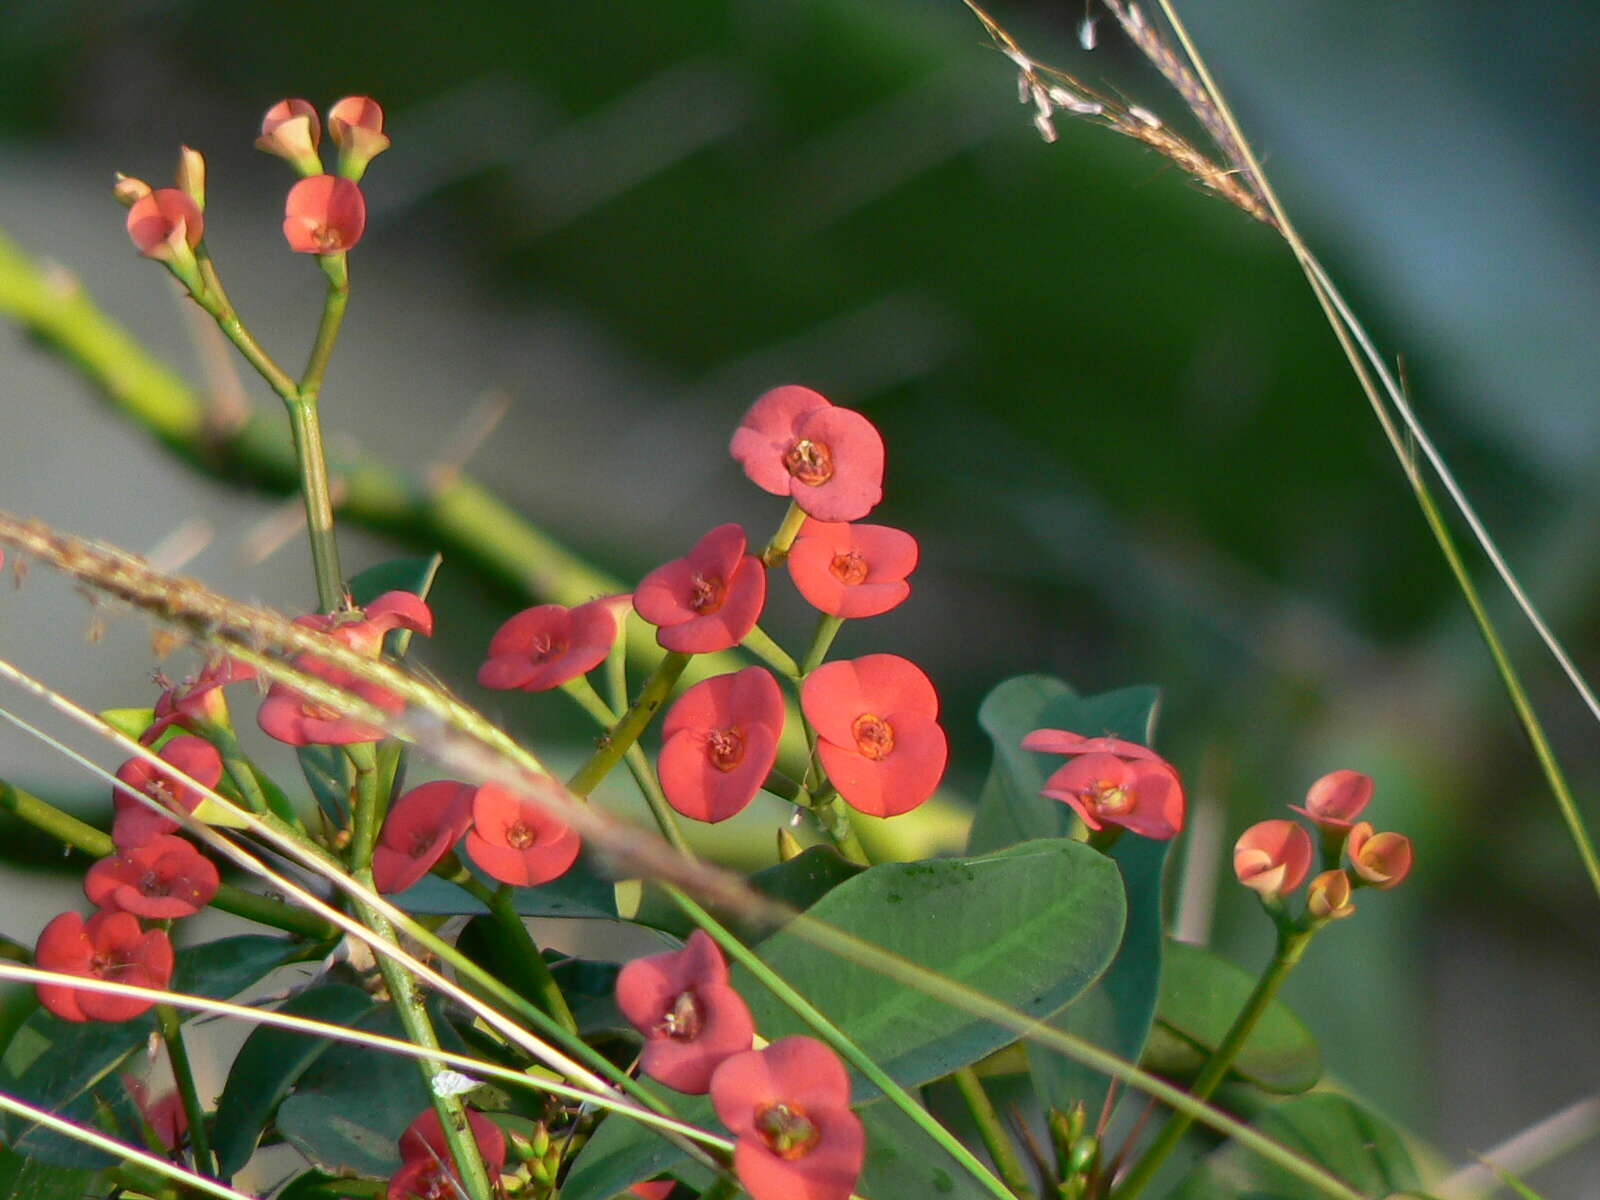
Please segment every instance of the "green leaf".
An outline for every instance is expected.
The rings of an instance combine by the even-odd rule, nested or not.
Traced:
[[[1078,696],[1067,684],[1048,676],[1030,675],[1011,678],[993,689],[980,706],[978,720],[995,745],[994,761],[980,798],[969,839],[969,853],[998,849],[1028,839],[1071,836],[1078,829],[1077,817],[1067,805],[1040,796],[1047,775],[1064,761],[1060,756],[1022,750],[1019,743],[1027,733],[1040,728],[1068,729],[1086,736],[1112,735],[1149,745],[1159,694],[1157,688],[1140,686],[1088,697]]]
[[[399,1167],[398,1137],[432,1102],[415,1060],[351,1045],[330,1046],[302,1075],[294,1090],[278,1107],[277,1126],[286,1139],[318,1168],[336,1173],[347,1170],[366,1175],[387,1176]],[[373,1010],[357,1027],[402,1040],[406,1036],[391,1005]],[[443,1020],[435,1004],[428,1007],[442,1047],[453,1052],[466,1052],[461,1037]]]
[[[0,1150],[0,1196],[30,1200],[81,1200],[93,1194],[92,1182],[97,1172],[92,1168],[59,1166],[7,1150]]]
[[[234,1060],[216,1110],[213,1145],[223,1176],[233,1176],[250,1160],[261,1134],[278,1106],[299,1078],[333,1042],[300,1032],[263,1026],[250,1033]],[[331,983],[315,987],[289,999],[276,1011],[350,1027],[375,1006],[372,998],[360,988],[346,984]]]
[[[1330,1093],[1317,1093],[1288,1099],[1262,1115],[1252,1124],[1258,1131],[1297,1154],[1320,1165],[1364,1196],[1386,1196],[1420,1187],[1417,1172],[1400,1137],[1388,1124],[1350,1099]],[[1208,1155],[1174,1192],[1171,1200],[1301,1200],[1307,1192],[1305,1183],[1251,1151],[1230,1142]]]
[[[933,1142],[903,1111],[885,1100],[871,1104],[858,1113],[866,1133],[866,1157],[856,1191],[871,1197],[925,1197],[940,1200],[986,1200],[993,1195],[944,1149]]]
[[[1110,860],[1074,840],[1032,841],[995,854],[971,858],[877,865],[832,889],[809,910],[811,916],[1035,1015],[1048,1016],[1080,994],[1105,968],[1121,938],[1124,913],[1121,880]],[[912,1087],[972,1062],[1014,1039],[1014,1034],[815,947],[790,930],[781,930],[755,949],[762,959],[846,1032],[898,1082]],[[682,1153],[636,1123],[608,1118],[581,1152],[563,1192],[564,1200],[605,1200],[633,1182],[675,1167]],[[731,981],[748,1003],[761,1035],[769,1040],[812,1030],[737,965]],[[674,1107],[687,1121],[710,1120],[709,1106],[693,1098]],[[876,1088],[856,1080],[857,1101],[876,1096]],[[924,1152],[933,1156],[935,1148],[923,1137]]]
[[[761,869],[750,876],[748,882],[757,891],[800,911],[808,908],[833,888],[864,871],[865,867],[848,861],[832,845],[820,844],[808,848],[792,859]],[[642,903],[636,916],[638,922],[685,939],[695,928],[693,921],[657,887],[646,884]],[[738,936],[747,941],[771,933],[770,924],[748,920],[739,911],[713,907],[712,913]]]
[[[1205,949],[1168,940],[1156,1022],[1170,1038],[1153,1039],[1142,1063],[1150,1070],[1181,1079],[1193,1073],[1192,1061],[1216,1048],[1245,1004],[1256,982],[1256,977]],[[1285,1005],[1275,1000],[1267,1009],[1233,1064],[1233,1073],[1267,1091],[1282,1094],[1302,1092],[1314,1085],[1321,1076],[1320,1052],[1309,1030]]]
[[[592,857],[585,851],[568,871],[556,880],[535,887],[514,889],[514,909],[523,916],[563,917],[597,917],[615,920],[618,916],[613,885],[597,871]],[[388,899],[411,914],[452,915],[484,914],[488,911],[486,906],[461,888],[431,873],[406,891]],[[499,885],[480,872],[473,871],[492,888]],[[471,871],[473,865],[463,860]]]
[[[295,748],[295,753],[308,787],[319,806],[336,825],[343,826],[349,821],[350,795],[354,777],[349,761],[341,747],[328,745],[308,745]]]
[[[619,1114],[606,1117],[575,1159],[560,1193],[563,1200],[611,1200],[636,1182],[677,1169],[688,1161],[682,1150],[652,1130]],[[686,1096],[644,1079],[639,1084],[669,1103],[669,1110],[679,1119],[702,1128],[721,1129],[707,1096]]]
[[[126,1128],[137,1128],[137,1114],[123,1088],[111,1078],[126,1057],[145,1043],[155,1028],[153,1014],[118,1023],[64,1021],[40,1009],[22,1023],[0,1056],[0,1087],[17,1098],[80,1123],[94,1124],[97,1113],[95,1089],[109,1079],[98,1098]],[[220,1000],[233,996],[287,960],[297,949],[285,939],[256,935],[241,935],[179,950],[171,990]],[[17,1151],[59,1166],[95,1168],[107,1165],[114,1160],[63,1135],[37,1128],[19,1117],[6,1118],[7,1142]]]

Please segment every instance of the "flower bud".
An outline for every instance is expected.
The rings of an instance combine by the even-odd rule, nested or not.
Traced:
[[[1344,918],[1354,913],[1355,907],[1351,901],[1352,889],[1348,875],[1342,870],[1335,869],[1323,872],[1314,878],[1308,888],[1307,901],[1307,913],[1316,920],[1323,921]]]
[[[1312,842],[1305,829],[1293,821],[1277,819],[1259,822],[1245,831],[1236,842],[1233,857],[1234,870],[1240,882],[1256,891],[1265,899],[1274,899],[1297,888],[1308,872],[1313,854]]]
[[[799,842],[786,827],[780,826],[777,831],[777,846],[778,858],[780,862],[790,861],[802,853],[803,848]]]
[[[1375,833],[1370,822],[1360,822],[1351,829],[1346,848],[1352,868],[1363,883],[1381,889],[1391,888],[1403,881],[1412,866],[1413,852],[1409,838],[1393,832]]]
[[[320,174],[297,182],[287,196],[283,232],[291,248],[297,252],[324,255],[339,254],[352,248],[360,239],[364,230],[366,215],[364,198],[358,186],[347,179],[331,175]]]
[[[1353,770],[1341,769],[1327,774],[1316,780],[1308,790],[1304,806],[1290,806],[1309,817],[1316,825],[1320,833],[1326,863],[1337,862],[1345,839],[1352,824],[1369,802],[1373,792],[1373,781],[1369,776]]]
[[[371,97],[351,96],[340,100],[331,107],[328,114],[328,127],[331,138],[340,149],[337,174],[354,182],[361,180],[371,159],[391,146],[391,140],[383,132],[384,117],[382,109]]]
[[[320,124],[315,108],[304,99],[290,98],[281,101],[269,108],[263,119],[261,133],[255,143],[258,149],[285,159],[303,176],[316,176],[323,173],[323,166],[317,150],[320,140]]]
[[[198,209],[203,211],[205,207],[206,165],[202,153],[187,146],[181,146],[176,178],[178,189],[188,195]]]
[[[151,186],[143,180],[117,172],[112,195],[122,206],[130,208],[137,202],[152,192]]]
[[[203,290],[194,250],[203,236],[204,220],[200,210],[189,196],[174,187],[153,190],[135,202],[129,210],[126,225],[130,237],[140,255],[160,261],[195,295]]]

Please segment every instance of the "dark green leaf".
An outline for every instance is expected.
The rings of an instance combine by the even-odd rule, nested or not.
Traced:
[[[234,1060],[216,1110],[213,1148],[224,1176],[237,1173],[251,1157],[261,1134],[279,1104],[300,1077],[332,1043],[303,1033],[265,1026],[252,1031]],[[315,987],[289,999],[277,1009],[286,1014],[348,1026],[354,1024],[375,1005],[371,997],[360,988],[346,984],[331,983]]]
[[[612,1200],[632,1184],[678,1168],[689,1161],[680,1148],[645,1127],[620,1115],[606,1118],[576,1158],[561,1191],[562,1200]],[[640,1083],[670,1103],[670,1111],[681,1120],[706,1128],[721,1128],[706,1096],[686,1096],[646,1080]]]
[[[802,912],[839,884],[861,873],[866,868],[848,861],[833,846],[820,844],[806,849],[794,858],[759,870],[749,877],[749,884],[758,891]],[[685,940],[695,927],[693,921],[659,889],[647,884],[636,920]],[[714,909],[713,914],[746,941],[772,933],[771,925],[747,920],[737,911]]]
[[[343,826],[349,819],[350,792],[353,785],[353,773],[348,760],[340,746],[308,745],[295,748],[296,756],[310,791],[322,810],[335,825]]]
[[[515,889],[514,908],[523,916],[617,918],[614,887],[612,883],[595,869],[592,859],[586,851],[563,876],[538,887]],[[390,898],[398,906],[413,914],[438,914],[459,915],[487,913],[486,906],[459,887],[431,873],[406,891]],[[475,871],[486,882],[487,877]],[[490,887],[499,885],[489,880]]]
[[[1168,940],[1157,1020],[1167,1034],[1191,1045],[1189,1050],[1166,1039],[1153,1040],[1144,1060],[1148,1068],[1173,1077],[1184,1078],[1184,1066],[1194,1060],[1196,1050],[1207,1053],[1218,1045],[1247,1001],[1256,981],[1254,976],[1209,951],[1183,943]],[[1267,1009],[1233,1064],[1233,1073],[1270,1092],[1283,1094],[1305,1091],[1321,1077],[1320,1052],[1310,1032],[1286,1006],[1275,1000]]]
[[[92,1168],[56,1166],[35,1157],[27,1157],[9,1150],[0,1150],[0,1195],[18,1200],[81,1200],[92,1194],[91,1184],[97,1172]]]
[[[1329,1093],[1318,1093],[1286,1100],[1252,1122],[1256,1129],[1292,1152],[1320,1165],[1363,1196],[1384,1196],[1419,1187],[1417,1172],[1401,1139],[1389,1125],[1348,1098]],[[1251,1151],[1230,1142],[1208,1155],[1173,1194],[1173,1200],[1304,1200],[1308,1185]]]
[[[865,1128],[867,1153],[857,1190],[869,1197],[916,1197],[931,1200],[982,1200],[993,1195],[895,1105],[881,1099],[858,1112]]]

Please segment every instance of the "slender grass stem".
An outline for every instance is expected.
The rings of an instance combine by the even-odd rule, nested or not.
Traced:
[[[179,1015],[171,1005],[161,1004],[154,1009],[161,1038],[166,1046],[178,1094],[187,1120],[190,1149],[195,1168],[199,1173],[213,1177],[218,1177],[218,1166],[211,1150],[204,1106],[201,1102],[183,1038]]]

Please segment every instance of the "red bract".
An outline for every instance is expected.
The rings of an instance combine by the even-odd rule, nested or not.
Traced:
[[[663,746],[659,760],[659,774],[663,790],[671,806],[685,816],[713,823],[737,814],[754,798],[774,765],[786,710],[778,685],[770,673],[761,667],[750,667],[738,672],[707,679],[683,692],[663,722]]]
[[[853,521],[865,516],[881,500],[884,457],[883,440],[869,420],[852,410],[837,407],[816,391],[789,384],[764,393],[747,412],[730,443],[730,452],[753,482],[770,493],[789,496],[804,512],[820,521]]]
[[[1158,840],[1174,837],[1184,826],[1185,801],[1181,783],[1175,768],[1146,747],[1122,739],[1107,737],[1086,738],[1070,731],[1042,729],[1027,734],[1020,745],[1026,749],[1078,756],[1050,776],[1041,794],[1068,804],[1093,831],[1109,823]]]
[[[192,732],[206,724],[219,725],[228,723],[228,709],[220,689],[229,684],[256,678],[256,668],[229,658],[221,658],[209,662],[198,677],[188,678],[183,684],[166,687],[154,708],[155,721],[139,736],[142,743],[151,744],[171,725],[176,724]]]
[[[340,148],[339,174],[354,181],[361,178],[371,159],[391,146],[390,138],[383,133],[384,115],[376,101],[364,96],[352,96],[339,100],[329,109],[328,126],[331,138]]]
[[[1363,821],[1352,827],[1345,848],[1353,870],[1364,883],[1382,890],[1394,887],[1404,880],[1412,867],[1413,851],[1409,839],[1402,834],[1390,832],[1375,833],[1371,823]]]
[[[518,886],[535,886],[559,877],[571,867],[581,848],[580,836],[533,799],[519,795],[491,782],[477,789],[472,804],[473,825],[466,835],[465,849],[474,862],[495,879]]]
[[[168,808],[180,807],[191,813],[206,797],[194,785],[176,780],[145,758],[128,759],[117,771],[117,778],[127,789],[155,799]],[[115,813],[112,831],[113,843],[122,850],[134,849],[180,828],[178,821],[162,815],[120,788],[113,791]],[[220,781],[223,770],[220,754],[211,744],[198,737],[184,735],[174,738],[159,752],[159,758],[207,789],[214,789]]]
[[[176,188],[161,188],[150,192],[132,205],[127,214],[126,227],[133,244],[142,256],[165,261],[187,254],[192,257],[192,250],[201,241],[204,231],[204,220],[200,209],[188,195]]]
[[[459,1181],[437,1113],[431,1107],[415,1119],[398,1140],[403,1167],[391,1178],[387,1194],[388,1200],[452,1200],[461,1194]],[[468,1108],[464,1112],[491,1180],[497,1178],[503,1170],[506,1158],[506,1142],[499,1126],[475,1110]]]
[[[1290,806],[1311,818],[1324,831],[1339,831],[1349,829],[1371,799],[1374,789],[1373,779],[1363,773],[1343,768],[1323,776],[1313,783],[1307,793],[1305,806]]]
[[[919,546],[909,533],[881,525],[833,523],[807,519],[788,553],[787,564],[795,585],[807,601],[822,612],[842,618],[860,618],[878,615],[893,609],[910,594],[905,578],[916,567]]]
[[[745,554],[746,540],[740,525],[729,523],[715,528],[699,540],[688,555],[650,571],[636,589],[632,602],[640,616],[658,627],[657,640],[666,649],[688,653],[706,653],[728,649],[740,642],[753,628],[764,605],[766,585],[765,569],[756,557]]]
[[[86,875],[83,888],[90,902],[102,908],[125,911],[148,919],[171,919],[192,915],[210,903],[219,887],[217,867],[185,839],[163,834],[148,842],[93,863]]]
[[[608,596],[570,609],[553,603],[526,609],[506,621],[491,639],[487,659],[476,675],[481,686],[498,689],[519,689],[531,692],[549,690],[587,673],[605,660],[618,639],[620,610],[632,601],[629,596]]]
[[[938,698],[928,677],[910,661],[891,654],[876,654],[822,665],[806,677],[801,696],[803,711],[819,736],[817,751],[829,779],[846,802],[866,814],[882,817],[898,815],[917,807],[933,793],[945,769],[948,742],[937,721]]]
[[[123,1073],[119,1079],[144,1120],[160,1142],[169,1150],[177,1149],[187,1129],[187,1116],[176,1089],[171,1089],[155,1100],[150,1100],[148,1084],[131,1074]]]
[[[164,930],[142,931],[136,918],[128,913],[102,911],[85,921],[78,912],[59,914],[42,930],[35,952],[35,964],[43,970],[142,987],[165,989],[170,981],[174,963],[173,949]],[[137,1017],[149,1009],[153,1001],[76,989],[68,985],[38,984],[37,991],[41,1005],[56,1016],[69,1021],[123,1021]]]
[[[695,930],[682,950],[633,960],[623,967],[616,980],[616,1003],[623,1014],[645,1037],[639,1066],[644,1073],[678,1091],[701,1095],[709,1089],[714,1071],[727,1057],[752,1047],[754,1022],[742,998],[728,983],[728,968],[716,943],[702,930]]]
[[[666,1200],[674,1190],[675,1184],[672,1179],[639,1182],[629,1187],[629,1194],[639,1197],[643,1200]]]
[[[860,1121],[849,1109],[850,1089],[847,1073],[836,1055],[820,1042],[805,1036],[782,1037],[763,1050],[750,1050],[727,1059],[712,1077],[710,1094],[719,1117],[736,1137],[734,1168],[740,1182],[754,1200],[848,1200],[864,1162],[865,1138]]]
[[[320,136],[320,125],[315,108],[307,100],[293,98],[280,101],[269,108],[263,119],[260,136],[255,143],[256,148],[283,158],[303,175],[314,176],[322,172],[322,164],[317,152]]]
[[[449,781],[438,781],[422,785],[407,792],[396,801],[388,814],[371,861],[375,886],[380,893],[403,892],[423,877],[466,832],[472,821],[472,803],[475,790],[471,785]]]
[[[292,745],[341,745],[381,740],[385,732],[311,700],[284,684],[274,684],[258,712],[258,724],[268,735]],[[361,618],[347,619],[318,614],[299,617],[293,623],[325,633],[365,657],[378,658],[386,634],[400,627],[430,636],[434,623],[428,606],[412,593],[397,591],[382,594],[369,605]],[[405,707],[401,699],[382,687],[308,654],[295,658],[295,667],[387,712],[398,713]]]
[[[1276,819],[1257,823],[1245,831],[1236,842],[1233,854],[1233,866],[1239,882],[1268,898],[1279,897],[1297,888],[1309,871],[1313,855],[1313,846],[1310,836],[1302,826],[1290,820]]]
[[[358,243],[364,231],[366,216],[365,200],[358,186],[349,179],[331,175],[317,175],[301,180],[291,189],[286,200],[283,232],[292,250],[303,253],[332,254],[346,252]]]

